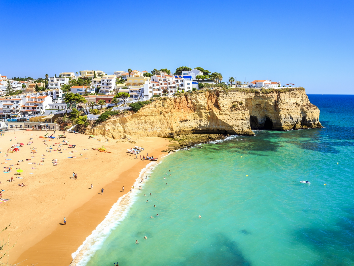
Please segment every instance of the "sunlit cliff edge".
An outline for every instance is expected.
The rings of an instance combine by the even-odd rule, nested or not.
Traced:
[[[255,90],[247,89],[226,89],[204,90],[182,94],[177,96],[160,98],[145,106],[135,113],[127,113],[116,116],[87,130],[88,134],[100,135],[112,138],[123,138],[127,136],[154,137],[169,137],[188,134],[225,134],[254,135],[253,129],[283,130],[315,128],[322,128],[319,118],[320,111],[315,105],[311,104],[303,88],[294,88],[290,89]]]

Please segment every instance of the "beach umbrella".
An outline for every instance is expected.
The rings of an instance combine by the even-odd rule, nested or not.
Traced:
[[[22,173],[24,171],[22,169],[18,169],[17,171],[18,173]]]

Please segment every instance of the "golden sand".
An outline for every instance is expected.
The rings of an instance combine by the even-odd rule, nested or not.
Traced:
[[[75,144],[76,148],[69,148],[69,145],[61,145],[61,153],[58,149],[58,143],[62,144],[63,139],[38,138],[47,132],[29,131],[9,131],[0,137],[0,161],[1,165],[0,180],[0,189],[3,189],[2,198],[10,200],[0,203],[1,216],[0,223],[0,230],[11,224],[8,230],[2,233],[1,239],[9,237],[11,248],[8,256],[3,259],[2,263],[21,263],[18,265],[69,265],[72,260],[71,256],[108,213],[111,207],[123,194],[127,193],[138,177],[140,171],[150,162],[141,160],[139,154],[136,160],[134,155],[128,155],[126,150],[135,146],[144,147],[143,156],[147,153],[156,157],[161,157],[168,144],[168,140],[159,138],[139,138],[135,144],[97,137],[89,139],[87,135],[68,133],[66,140],[71,144]],[[8,148],[17,143],[25,144],[18,152],[10,153],[6,156]],[[93,150],[103,146],[111,153],[100,152]],[[3,173],[3,167],[12,167],[11,173]],[[20,175],[15,175],[17,168],[24,171]],[[52,164],[53,158],[58,160],[57,167]],[[78,174],[78,179],[72,178],[74,172]],[[67,225],[62,225],[64,216],[67,221]],[[33,143],[27,146],[32,137]],[[101,188],[105,189],[101,196]],[[24,183],[24,188],[18,185]],[[12,178],[14,182],[7,182]],[[126,188],[122,193],[122,186]],[[60,132],[55,133],[56,138]]]

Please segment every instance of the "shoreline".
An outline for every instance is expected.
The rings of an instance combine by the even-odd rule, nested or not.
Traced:
[[[15,225],[13,231],[10,236],[14,235],[18,237],[14,246],[9,253],[8,263],[24,265],[69,265],[73,260],[72,255],[105,218],[114,204],[123,196],[127,194],[130,188],[139,178],[139,174],[151,161],[136,160],[133,156],[126,155],[126,147],[141,146],[145,148],[141,155],[148,153],[160,159],[167,153],[162,151],[167,149],[169,143],[168,139],[158,138],[139,138],[134,144],[113,140],[103,145],[112,151],[112,156],[87,149],[94,161],[88,160],[82,160],[85,155],[76,159],[81,159],[81,167],[90,164],[85,170],[94,176],[90,179],[82,181],[81,172],[77,181],[72,181],[75,186],[80,180],[85,187],[75,188],[71,191],[56,188],[64,194],[76,194],[69,197],[64,197],[58,205],[51,202],[47,202],[46,212],[41,212],[39,216],[34,215],[35,219],[26,222],[25,218],[15,217],[21,220],[25,228],[19,232],[20,226]],[[79,164],[71,159],[64,159],[58,164],[63,168],[68,168]],[[86,135],[67,134],[68,138],[74,138],[83,140],[85,147],[89,146]],[[55,175],[63,177],[59,170],[68,170],[50,166],[44,169],[55,170],[53,179],[57,179]],[[100,174],[101,168],[100,159],[107,158],[103,165],[112,169],[105,169],[105,173]],[[34,132],[26,133],[18,132],[15,136],[26,135],[43,135],[43,132]],[[93,189],[97,190],[93,195],[87,182],[91,182],[95,181]],[[102,145],[102,141],[91,141],[98,147]],[[67,225],[61,225],[64,215],[67,220]],[[26,190],[27,183],[34,182],[26,176]],[[105,188],[103,194],[98,193],[101,187]],[[122,186],[125,186],[125,192],[121,191]],[[13,197],[9,203],[16,202]],[[17,211],[14,205],[12,213]],[[5,143],[2,152],[7,147]],[[5,191],[10,195],[9,189]],[[9,222],[3,220],[4,224]],[[47,171],[45,175],[49,175]],[[72,182],[67,180],[64,182]]]
[[[136,199],[136,198],[147,182],[152,176],[148,177],[157,165],[159,165],[162,161],[157,162],[150,162],[146,167],[142,169],[134,184],[134,189],[120,197],[116,203],[114,204],[105,218],[96,228],[85,240],[82,244],[72,255],[73,260],[69,266],[76,266],[85,265],[90,260],[97,250],[101,247],[103,243],[115,228],[116,229],[119,225],[125,218],[128,214]],[[164,158],[170,154],[168,154],[162,157]],[[146,179],[143,177],[146,176]]]

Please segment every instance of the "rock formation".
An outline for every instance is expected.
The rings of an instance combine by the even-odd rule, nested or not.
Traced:
[[[229,134],[254,135],[252,129],[286,130],[308,128],[318,128],[322,127],[319,121],[320,110],[309,101],[304,89],[274,90],[227,89],[205,90],[183,94],[179,96],[170,98],[166,97],[154,101],[150,104],[145,106],[135,113],[126,113],[112,118],[87,130],[89,134],[101,135],[114,138],[121,138],[127,136],[149,136],[168,137],[187,134]]]

